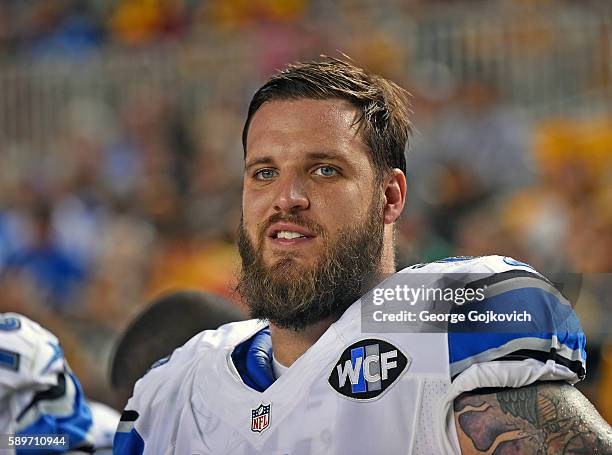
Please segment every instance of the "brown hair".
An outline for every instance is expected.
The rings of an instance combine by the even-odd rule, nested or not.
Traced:
[[[412,127],[409,118],[410,109],[408,92],[392,82],[378,75],[370,74],[348,62],[333,58],[326,58],[322,61],[299,62],[289,65],[268,80],[254,95],[250,104],[242,136],[244,154],[246,158],[246,146],[249,127],[253,116],[265,102],[276,100],[309,99],[325,99],[338,98],[348,101],[360,111],[361,115],[356,123],[362,131],[364,141],[371,151],[371,156],[376,174],[379,179],[395,167],[406,173],[406,164],[405,153]]]

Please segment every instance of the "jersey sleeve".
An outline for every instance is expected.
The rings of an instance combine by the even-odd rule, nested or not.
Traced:
[[[448,333],[448,352],[452,382],[460,381],[463,388],[471,389],[485,387],[521,387],[535,381],[533,375],[536,370],[543,380],[564,380],[574,383],[585,377],[586,369],[586,338],[571,303],[542,275],[526,270],[507,270],[470,283],[466,287],[483,289],[484,299],[453,308],[453,312],[463,314],[465,321]],[[496,374],[484,373],[493,367],[485,365],[493,361]]]
[[[80,383],[67,364],[58,340],[55,336],[35,322],[15,313],[0,314],[0,396],[7,402],[11,401],[14,414],[10,416],[16,434],[21,436],[47,434],[66,435],[69,440],[69,448],[80,448],[87,449],[91,447],[90,432],[92,421],[90,410],[84,398]],[[37,450],[27,450],[28,454],[36,454]],[[63,452],[65,448],[54,453]]]
[[[154,363],[145,375],[136,382],[132,396],[128,401],[118,424],[113,443],[113,453],[117,455],[142,455],[146,449],[153,447],[161,451],[173,445],[172,437],[177,409],[184,401],[190,399],[190,393],[187,378],[191,378],[190,371],[194,366],[203,347],[202,338],[206,332],[202,332],[191,339],[183,346],[174,350],[171,355]]]
[[[90,400],[87,401],[91,411],[93,421],[92,434],[94,446],[96,451],[112,449],[113,440],[118,423],[120,419],[120,414],[114,409],[104,404]]]
[[[478,389],[507,387],[516,388],[524,387],[539,381],[565,381],[573,384],[584,378],[586,371],[586,338],[572,305],[554,285],[530,266],[510,258],[492,257],[486,259],[493,272],[484,277],[468,283],[465,288],[483,289],[484,299],[453,307],[453,312],[464,315],[466,320],[448,332],[448,355],[451,384],[441,406],[441,415],[445,417],[440,420],[443,447],[447,453],[460,453],[453,416],[453,401],[463,393]],[[505,315],[506,321],[500,322],[499,315]]]
[[[113,454],[120,455],[143,455],[146,443],[148,447],[155,436],[161,436],[152,429],[158,416],[161,417],[160,405],[164,405],[161,396],[166,396],[170,387],[170,373],[176,366],[178,349],[169,356],[155,362],[143,377],[136,382],[132,396],[128,401],[121,415],[113,441]]]
[[[206,330],[194,336],[182,346],[174,350],[170,356],[155,363],[143,377],[136,382],[132,396],[128,401],[122,414],[113,443],[113,453],[117,455],[141,455],[153,450],[157,453],[176,453],[181,442],[176,439],[185,413],[194,411],[194,390],[198,390],[195,385],[203,376],[219,374],[215,362],[210,361],[218,354],[227,354],[226,361],[231,362],[230,351],[225,351],[228,346],[235,346],[241,342],[250,338],[266,325],[258,321],[252,320],[225,324],[214,330]],[[195,430],[200,436],[206,429],[204,409],[197,409],[198,419]]]

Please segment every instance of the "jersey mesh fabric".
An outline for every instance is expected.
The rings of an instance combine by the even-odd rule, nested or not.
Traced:
[[[419,415],[416,428],[415,443],[412,453],[415,455],[428,455],[441,453],[441,449],[438,442],[439,439],[434,431],[440,418],[439,411],[435,405],[439,401],[439,397],[445,395],[449,386],[448,380],[423,379],[422,384]]]

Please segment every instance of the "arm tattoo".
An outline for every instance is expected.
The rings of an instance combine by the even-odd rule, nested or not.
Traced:
[[[513,455],[524,454],[551,455],[605,454],[612,455],[612,430],[580,392],[568,384],[547,382],[516,389],[501,389],[494,393],[473,393],[463,394],[455,400],[454,406],[455,422],[461,449],[463,454]]]
[[[538,425],[537,400],[537,389],[534,387],[526,387],[528,388],[515,389],[511,389],[504,393],[498,393],[497,396],[501,410],[505,413],[510,413],[515,416],[523,418],[533,425]]]

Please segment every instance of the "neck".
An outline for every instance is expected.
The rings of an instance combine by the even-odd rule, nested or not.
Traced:
[[[326,319],[310,326],[303,330],[299,331],[288,329],[282,329],[270,323],[270,330],[274,355],[275,359],[284,366],[289,367],[318,340],[334,321],[333,319]]]

